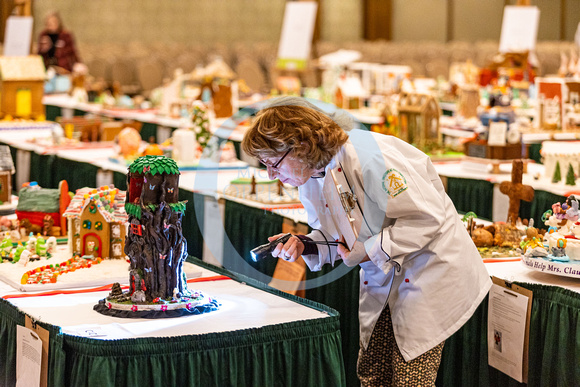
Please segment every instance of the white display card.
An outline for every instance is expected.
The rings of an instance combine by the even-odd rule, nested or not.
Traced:
[[[41,369],[42,359],[42,341],[38,335],[32,330],[17,324],[16,351],[16,387],[23,387],[40,386]]]
[[[488,145],[497,146],[506,146],[507,122],[494,122],[490,121],[489,131],[488,138]]]
[[[7,20],[5,30],[4,47],[3,56],[26,56],[30,55],[33,24],[33,18],[30,16],[10,16]]]
[[[498,284],[501,280],[494,278],[494,283],[489,293],[488,316],[488,364],[511,377],[519,382],[527,382],[527,330],[529,326],[529,307],[530,297]]]
[[[223,215],[225,212],[225,204],[218,201],[214,198],[209,196],[204,196],[204,217],[203,232],[205,236],[211,234],[211,238],[204,238],[203,247],[203,260],[217,266],[223,266],[223,248],[225,232],[224,230]]]
[[[535,6],[506,6],[504,10],[500,40],[499,51],[503,53],[508,52],[515,52],[534,51],[536,43],[540,14],[539,8]]]
[[[313,1],[291,1],[286,3],[283,25],[278,50],[278,61],[280,66],[290,70],[299,67],[294,61],[305,63],[309,58],[316,19],[317,3]]]

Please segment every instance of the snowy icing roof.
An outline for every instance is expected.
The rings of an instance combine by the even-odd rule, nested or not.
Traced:
[[[567,156],[576,155],[580,154],[580,141],[544,141],[540,152],[542,156],[550,155],[559,156]]]
[[[96,189],[86,187],[78,190],[63,215],[66,217],[76,218],[80,217],[86,206],[93,202],[95,203],[98,210],[107,222],[127,222],[128,216],[124,208],[126,192],[115,188],[112,185],[100,187]]]
[[[20,57],[10,57],[0,56],[0,76],[2,80],[15,81],[44,80],[45,76],[45,72],[44,63],[41,56],[33,55]]]

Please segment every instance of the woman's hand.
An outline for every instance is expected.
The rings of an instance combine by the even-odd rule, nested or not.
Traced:
[[[276,247],[271,253],[273,257],[283,258],[285,260],[289,262],[293,262],[300,256],[301,256],[305,246],[300,239],[293,235],[285,244],[279,243]],[[281,234],[275,235],[268,238],[270,242],[286,234],[281,232]]]
[[[367,254],[363,242],[356,241],[351,251],[345,245],[339,244],[337,247],[337,252],[347,266],[351,267],[370,260]],[[346,243],[344,238],[342,235],[340,242]]]

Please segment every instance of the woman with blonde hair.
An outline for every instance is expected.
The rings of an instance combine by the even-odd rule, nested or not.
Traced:
[[[259,159],[267,168],[269,177],[298,187],[301,201],[308,214],[308,223],[314,229],[309,235],[296,235],[274,249],[272,255],[292,262],[301,255],[312,271],[320,270],[324,264],[333,264],[340,259],[348,266],[361,265],[359,298],[360,348],[357,372],[363,386],[396,385],[434,385],[444,341],[465,323],[485,297],[492,283],[476,248],[471,240],[428,157],[412,146],[394,137],[351,128],[353,124],[342,114],[330,114],[299,97],[283,97],[272,100],[259,111],[253,124],[244,137],[242,147],[245,152]],[[326,199],[325,186],[338,184],[355,200],[351,214],[358,237],[348,248],[337,221],[343,208],[334,208]],[[272,241],[281,235],[269,237]]]
[[[45,29],[39,34],[38,43],[38,54],[42,56],[46,68],[52,66],[56,67],[59,72],[64,73],[72,72],[74,63],[81,62],[77,52],[74,40],[72,33],[64,28],[60,14],[55,11],[48,13],[45,17]]]

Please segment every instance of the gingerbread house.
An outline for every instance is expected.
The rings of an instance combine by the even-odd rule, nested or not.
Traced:
[[[124,258],[124,248],[128,216],[125,211],[125,192],[117,189],[112,186],[104,186],[96,189],[86,188],[78,189],[64,215],[68,219],[69,231],[69,241],[75,254],[98,256],[104,259],[113,258],[119,259]]]
[[[403,92],[400,96],[397,108],[400,127],[399,136],[408,143],[416,145],[420,149],[424,149],[428,142],[441,142],[441,137],[439,129],[439,118],[441,113],[439,105],[435,97],[429,94]]]
[[[0,111],[3,116],[8,116],[28,119],[33,118],[44,121],[45,111],[42,99],[44,92],[44,88],[45,70],[42,58],[39,56],[32,55],[23,57],[0,57]]]
[[[25,229],[27,234],[31,232],[35,234],[42,232],[43,235],[60,236],[66,235],[66,220],[63,215],[71,200],[68,191],[68,184],[66,180],[59,181],[59,189],[52,189],[42,188],[35,182],[25,183],[18,193],[18,203],[16,209],[16,214],[21,227]]]

